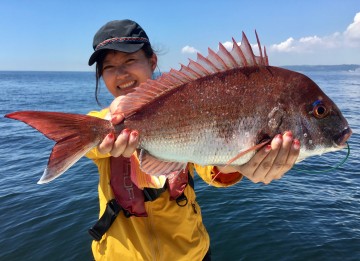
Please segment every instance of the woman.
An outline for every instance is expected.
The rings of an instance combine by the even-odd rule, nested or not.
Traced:
[[[100,221],[90,230],[95,239],[92,245],[93,256],[97,260],[153,260],[210,260],[210,243],[209,236],[202,222],[201,211],[197,203],[192,181],[195,170],[206,182],[219,187],[230,186],[240,181],[244,176],[255,182],[269,183],[273,180],[281,178],[293,165],[299,153],[300,142],[293,138],[291,132],[276,136],[269,145],[259,151],[247,164],[237,167],[198,166],[193,164],[188,164],[187,169],[176,178],[151,177],[140,170],[136,150],[139,140],[138,131],[126,129],[117,137],[110,133],[98,146],[86,155],[93,160],[98,167],[100,176],[99,181]],[[90,66],[96,63],[97,88],[101,77],[110,93],[116,98],[109,108],[98,112],[90,112],[93,116],[110,119],[114,125],[122,121],[122,116],[112,116],[121,97],[132,91],[137,86],[151,77],[157,65],[157,57],[144,30],[135,22],[130,20],[110,21],[101,27],[94,37],[94,52],[88,61]]]

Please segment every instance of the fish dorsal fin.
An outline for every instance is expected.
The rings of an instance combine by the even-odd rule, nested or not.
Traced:
[[[218,52],[216,53],[209,48],[207,57],[205,57],[199,53],[197,55],[197,60],[195,61],[189,59],[189,64],[186,66],[181,64],[180,70],[171,69],[168,73],[164,73],[156,80],[148,80],[135,88],[133,92],[128,94],[121,100],[115,113],[116,114],[122,114],[128,117],[132,115],[148,104],[160,97],[181,86],[192,81],[217,73],[222,72],[236,68],[260,66],[269,66],[268,59],[265,47],[263,53],[257,33],[255,32],[260,55],[261,56],[255,56],[251,46],[245,34],[242,32],[242,41],[240,47],[233,38],[233,47],[231,51],[228,51],[220,42]]]

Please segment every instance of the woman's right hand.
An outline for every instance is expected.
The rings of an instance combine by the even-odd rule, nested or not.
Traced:
[[[130,157],[135,151],[139,143],[138,131],[134,130],[124,129],[116,138],[114,133],[109,133],[104,139],[98,146],[98,150],[101,154],[105,154],[110,153],[111,156],[116,157],[122,156],[125,157]],[[118,114],[112,118],[111,121],[113,125],[119,124],[125,118],[121,115]]]

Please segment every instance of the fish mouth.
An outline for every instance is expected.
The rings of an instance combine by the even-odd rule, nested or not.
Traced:
[[[344,147],[346,142],[350,137],[352,135],[352,131],[350,127],[346,127],[342,132],[337,135],[334,136],[334,142],[337,147]]]

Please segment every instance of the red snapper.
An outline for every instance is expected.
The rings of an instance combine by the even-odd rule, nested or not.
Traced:
[[[277,67],[269,66],[265,48],[264,54],[257,37],[260,55],[256,57],[244,33],[240,47],[233,38],[233,49],[229,52],[220,44],[217,54],[209,48],[209,55],[205,57],[199,54],[196,62],[191,60],[187,66],[182,65],[180,70],[172,70],[156,80],[149,80],[137,87],[123,98],[116,112],[125,115],[125,120],[115,127],[107,120],[82,115],[53,112],[24,111],[7,114],[6,117],[22,121],[35,128],[56,142],[49,159],[47,168],[38,183],[46,183],[59,176],[90,150],[101,142],[108,133],[113,132],[117,135],[125,128],[138,130],[140,139],[140,162],[142,170],[151,175],[166,175],[183,170],[188,161],[202,165],[240,165],[246,163],[254,154],[256,150],[267,143],[277,134],[290,130],[302,143],[298,162],[310,156],[338,150],[342,148],[352,132],[341,112],[331,99],[309,78],[303,74]]]

